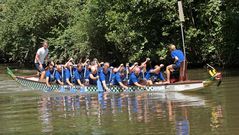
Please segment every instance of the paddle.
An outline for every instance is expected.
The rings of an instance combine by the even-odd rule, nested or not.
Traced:
[[[97,84],[98,92],[100,92],[104,91],[102,84],[100,80],[100,78],[97,79]]]
[[[126,80],[126,84],[130,83],[129,82],[129,63],[126,63],[126,77],[124,79],[124,83]]]
[[[112,77],[113,67],[111,65],[110,70],[109,81],[109,85],[110,87],[110,85],[112,81]],[[110,89],[109,90],[110,92]],[[108,87],[108,88],[109,88],[109,87]]]
[[[89,81],[89,80],[86,79],[86,75],[88,66],[89,66],[89,62],[90,62],[88,58],[84,63],[84,70],[83,77],[85,85],[88,85]]]
[[[84,72],[83,76],[84,80],[86,79],[86,75],[87,65],[85,65],[84,68]]]
[[[110,71],[109,82],[113,81],[112,80],[112,73],[113,67],[110,67]]]
[[[73,58],[70,58],[68,62],[63,66],[62,67],[62,81],[64,84],[64,67],[67,67],[69,62],[72,62],[73,60]],[[76,89],[72,87],[70,87],[70,91],[71,93],[75,93],[76,91]],[[65,87],[64,86],[60,86],[60,92],[65,92]],[[70,74],[72,80],[72,71],[70,67]]]
[[[129,77],[129,63],[126,63],[126,78],[128,81]]]
[[[81,93],[83,93],[87,91],[87,87],[81,87],[80,90]]]
[[[64,86],[60,86],[60,92],[65,92],[65,90]]]
[[[74,74],[72,70],[73,68],[74,67],[70,68],[70,78],[71,76],[70,80],[71,84],[73,81],[73,74]]]
[[[217,85],[217,87],[219,87],[222,81],[221,79],[220,79]]]
[[[145,66],[147,62],[150,61],[150,58],[146,58],[145,62],[144,62],[140,65],[142,65],[142,73],[143,81],[145,81],[145,71],[146,65],[144,68],[144,64]]]
[[[76,90],[75,86],[71,87],[70,88],[70,92],[72,93],[76,93],[77,92],[77,88]]]
[[[64,76],[63,78],[64,72],[64,67],[62,65],[62,81],[64,84]],[[64,86],[60,86],[60,92],[65,92],[65,90]]]
[[[47,87],[47,89],[42,91],[46,92],[50,92],[52,90],[51,87]]]

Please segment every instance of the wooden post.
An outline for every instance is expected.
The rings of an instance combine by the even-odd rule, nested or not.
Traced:
[[[186,78],[186,70],[187,72],[186,65],[186,57],[185,44],[184,37],[183,24],[184,20],[185,22],[183,10],[182,3],[181,1],[178,1],[178,6],[179,16],[181,29],[181,33],[183,46],[184,59],[183,63],[182,74],[181,72],[180,74],[180,78],[179,80],[181,81],[184,80],[182,81],[186,80],[187,76]],[[181,73],[182,75],[183,79],[181,80]]]

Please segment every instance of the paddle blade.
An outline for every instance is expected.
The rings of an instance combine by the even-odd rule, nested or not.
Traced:
[[[219,87],[222,81],[220,79],[217,84],[217,87]]]
[[[64,86],[61,86],[60,88],[60,92],[65,92],[65,90]]]
[[[76,88],[72,87],[70,89],[71,94],[72,93],[76,93],[77,92]]]
[[[47,87],[47,90],[44,92],[48,92],[52,91],[51,87]]]
[[[97,87],[99,92],[100,92],[104,91],[100,80],[98,78],[97,83]]]
[[[80,90],[81,93],[84,93],[85,91],[85,87],[81,87]]]

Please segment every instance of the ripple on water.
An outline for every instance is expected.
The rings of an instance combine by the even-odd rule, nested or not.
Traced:
[[[21,87],[13,80],[8,80],[0,81],[0,134],[88,134],[149,134],[165,134],[169,135],[182,134],[238,134],[238,117],[239,111],[237,103],[238,96],[238,77],[227,74],[225,79],[219,88],[215,86],[202,90],[202,92],[188,93],[154,93],[146,92],[142,93],[138,92],[132,93],[110,94],[87,94],[75,96],[69,95],[53,94],[31,91],[27,88]],[[201,72],[196,71],[195,77],[200,76]]]

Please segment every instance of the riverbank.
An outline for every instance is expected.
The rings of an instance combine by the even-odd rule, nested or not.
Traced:
[[[5,64],[0,64],[0,73],[3,74],[6,72],[6,68],[9,67],[15,72],[13,73],[24,75],[31,75],[36,74],[36,69],[35,71],[34,67],[23,66],[19,66],[15,63],[9,63]]]

